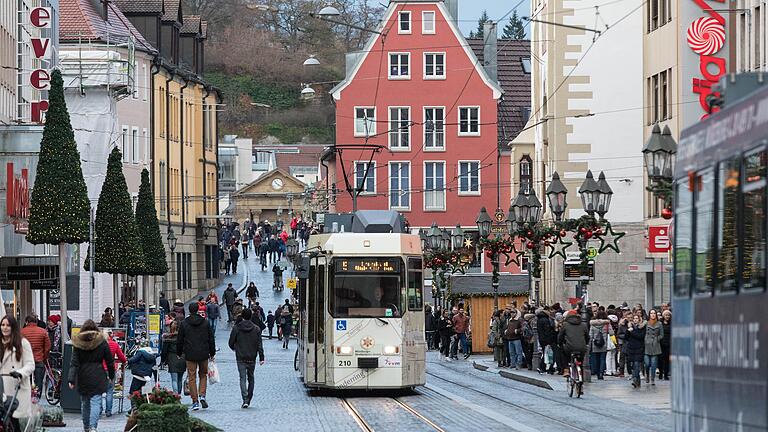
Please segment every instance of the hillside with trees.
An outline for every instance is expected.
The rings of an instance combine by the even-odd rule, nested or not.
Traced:
[[[258,140],[272,136],[284,143],[306,142],[323,143],[334,142],[334,108],[327,90],[344,77],[345,53],[360,49],[370,34],[341,25],[329,23],[310,16],[328,4],[323,0],[185,0],[184,14],[198,14],[209,22],[205,79],[223,91],[226,105],[220,108],[220,134],[237,134]],[[342,13],[336,20],[364,28],[376,28],[384,10],[381,6],[370,6],[366,0],[337,0],[332,4]],[[314,99],[301,99],[301,90],[306,83],[321,83],[311,85],[316,92]],[[312,54],[321,62],[320,66],[303,66],[303,62]]]

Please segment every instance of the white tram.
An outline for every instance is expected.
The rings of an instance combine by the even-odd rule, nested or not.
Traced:
[[[305,385],[314,388],[357,389],[387,389],[410,388],[425,384],[425,358],[426,348],[424,330],[422,253],[420,239],[417,235],[399,233],[401,220],[397,212],[381,211],[359,211],[353,215],[328,215],[326,219],[326,231],[335,231],[311,236],[304,254],[299,289],[299,305],[301,317],[297,358],[297,368]],[[331,222],[334,216],[338,216],[339,222]]]

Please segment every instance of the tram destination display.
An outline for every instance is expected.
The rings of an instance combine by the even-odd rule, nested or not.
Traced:
[[[400,261],[397,259],[375,258],[344,258],[335,260],[335,271],[343,273],[400,273]]]

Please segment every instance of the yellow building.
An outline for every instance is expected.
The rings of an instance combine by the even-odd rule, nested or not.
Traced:
[[[115,0],[116,4],[146,39],[158,49],[159,53],[153,62],[149,75],[151,93],[151,175],[161,232],[164,237],[170,270],[165,278],[156,280],[158,290],[164,291],[169,300],[180,299],[185,301],[195,296],[199,291],[209,289],[218,284],[219,272],[217,232],[215,228],[218,213],[217,186],[217,108],[222,102],[220,92],[203,81],[204,63],[204,43],[207,38],[207,25],[199,16],[183,15],[179,0],[152,0],[137,2],[130,0]]]

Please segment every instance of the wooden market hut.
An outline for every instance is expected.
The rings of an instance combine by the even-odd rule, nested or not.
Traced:
[[[492,352],[492,349],[487,347],[487,342],[490,321],[493,311],[494,303],[492,285],[492,275],[487,273],[477,274],[453,275],[450,280],[451,294],[454,304],[463,303],[471,316],[472,339],[472,353],[485,353]],[[519,274],[501,273],[499,277],[499,308],[502,308],[516,300],[518,306],[529,299],[529,278],[527,274]]]

